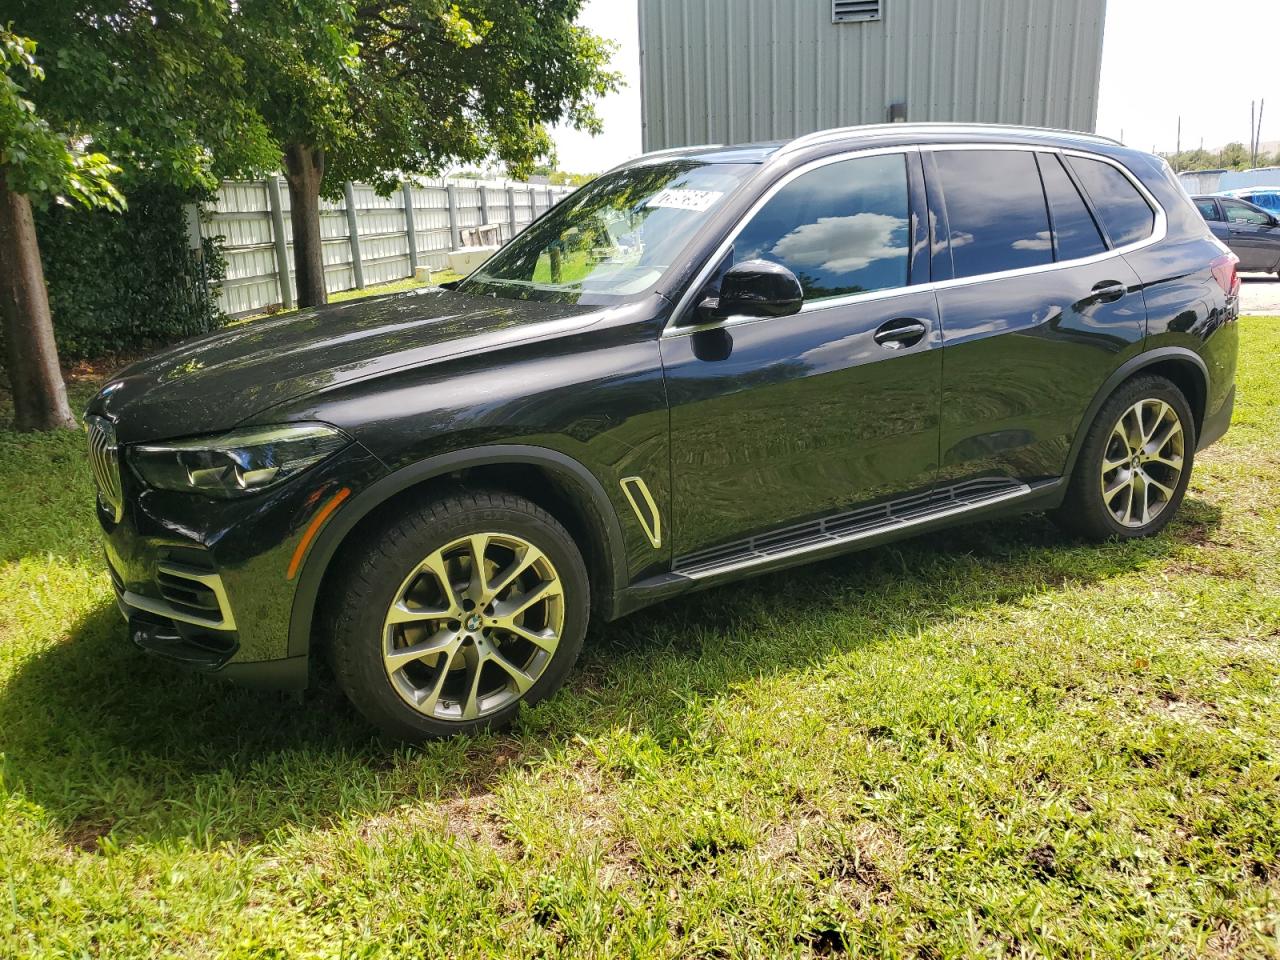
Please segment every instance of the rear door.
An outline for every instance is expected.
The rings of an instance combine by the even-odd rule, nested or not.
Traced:
[[[793,175],[746,218],[719,266],[760,258],[783,264],[799,277],[806,296],[803,312],[789,317],[735,321],[696,328],[670,327],[661,342],[671,413],[674,534],[678,568],[715,561],[706,552],[767,531],[786,539],[786,526],[911,493],[928,492],[937,467],[941,375],[940,338],[934,293],[924,283],[928,278],[924,193],[917,151],[893,150],[824,160]]]
[[[940,484],[987,478],[1029,484],[1063,475],[1070,446],[1088,405],[1111,371],[1140,349],[1145,333],[1145,308],[1138,279],[1121,254],[1125,247],[1152,237],[1157,215],[1127,178],[1108,165],[1122,183],[1111,183],[1106,172],[1090,170],[1113,206],[1129,208],[1128,226],[1116,221],[1117,242],[1113,242],[1088,201],[1072,164],[1076,157],[1030,148],[936,148],[926,164],[931,213],[939,228],[951,279],[938,284],[944,351]],[[1139,213],[1123,190],[1131,190],[1143,206]]]
[[[1228,244],[1241,260],[1239,269],[1243,271],[1274,272],[1280,259],[1280,232],[1273,224],[1273,219],[1270,214],[1242,201],[1231,198],[1221,198],[1220,202],[1229,232]]]

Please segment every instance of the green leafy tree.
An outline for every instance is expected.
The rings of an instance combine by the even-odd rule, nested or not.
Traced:
[[[0,29],[0,311],[3,315],[6,362],[14,398],[16,430],[75,428],[59,366],[48,299],[32,213],[32,197],[39,203],[54,201],[120,209],[124,200],[110,180],[119,171],[101,153],[82,151],[40,115],[26,91],[45,77],[35,59],[36,43],[7,29]]]
[[[362,180],[389,194],[406,173],[437,174],[455,164],[480,164],[495,157],[518,176],[553,149],[547,126],[561,122],[595,131],[601,127],[590,103],[617,85],[618,75],[607,70],[611,46],[574,23],[584,0],[310,0],[239,0],[232,18],[233,50],[243,61],[247,100],[263,118],[283,162],[290,195],[298,302],[304,306],[326,303],[319,214],[320,196],[338,197],[346,180]]]
[[[279,161],[260,117],[240,99],[241,66],[225,42],[232,6],[217,0],[9,0],[23,36],[6,28],[0,89],[0,220],[0,298],[4,302],[7,366],[14,393],[16,426],[23,430],[73,425],[59,371],[31,207],[55,203],[122,210],[125,201],[118,184],[139,173],[181,189],[209,189],[226,170],[272,166]]]

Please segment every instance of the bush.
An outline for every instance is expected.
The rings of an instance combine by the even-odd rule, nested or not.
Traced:
[[[53,206],[36,214],[36,223],[60,356],[64,361],[148,347],[211,331],[225,322],[209,283],[221,279],[226,267],[216,242],[203,240],[203,257],[191,249],[183,205],[196,198],[170,187],[138,184],[127,190],[129,207],[123,215]]]

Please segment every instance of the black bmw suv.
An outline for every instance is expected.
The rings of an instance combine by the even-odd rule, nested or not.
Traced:
[[[562,201],[460,284],[249,323],[182,346],[119,373],[92,402],[86,418],[109,568],[133,641],[145,650],[231,677],[282,686],[306,685],[315,659],[327,657],[344,691],[369,719],[399,737],[423,738],[500,725],[560,686],[576,659],[588,626],[693,590],[978,518],[1045,509],[1072,533],[1096,539],[1150,536],[1167,525],[1183,497],[1196,453],[1225,433],[1233,408],[1238,286],[1234,257],[1214,237],[1164,162],[1100,137],[1021,128],[898,124],[823,132],[780,144],[691,148],[647,156],[606,174]]]

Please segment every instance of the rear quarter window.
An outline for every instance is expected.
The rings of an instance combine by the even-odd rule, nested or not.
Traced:
[[[1146,239],[1154,232],[1155,213],[1131,181],[1113,165],[1099,160],[1076,156],[1068,156],[1068,163],[1086,190],[1114,246],[1123,246]]]
[[[1094,220],[1079,192],[1056,154],[1039,154],[1041,174],[1051,210],[1058,261],[1083,258],[1105,252],[1106,246]]]

